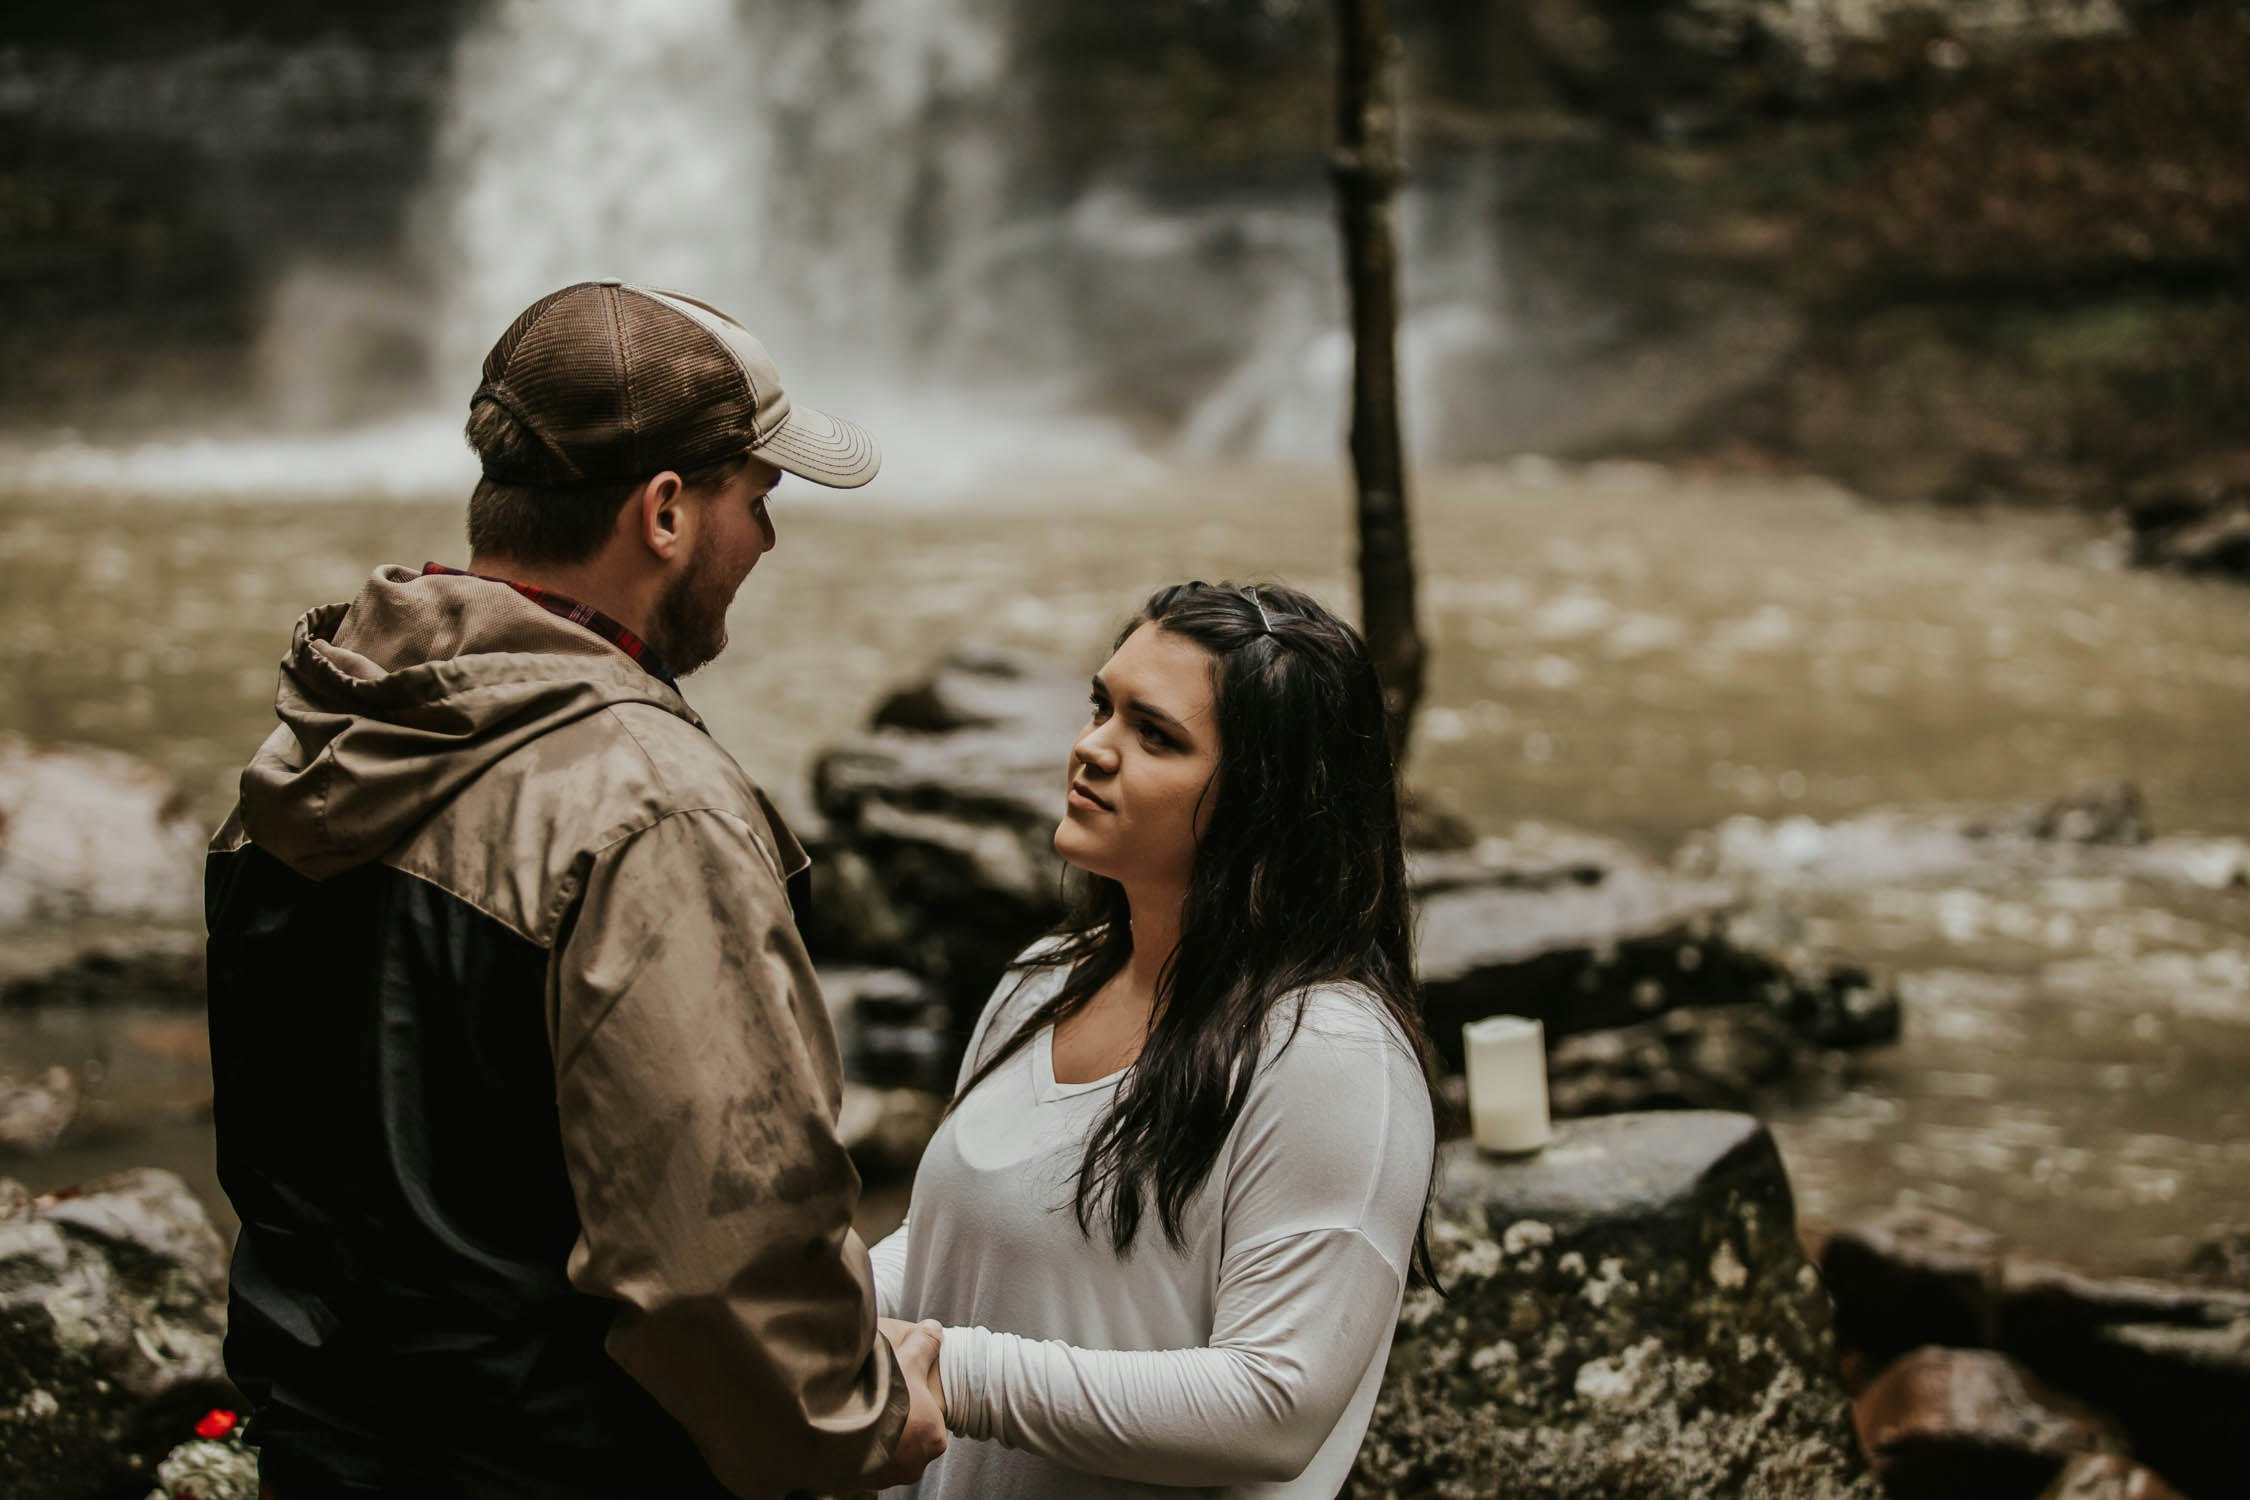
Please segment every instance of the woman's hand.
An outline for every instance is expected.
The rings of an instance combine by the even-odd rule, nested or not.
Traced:
[[[888,1463],[870,1479],[877,1489],[914,1482],[928,1464],[943,1453],[947,1445],[947,1427],[938,1364],[943,1327],[932,1319],[913,1325],[891,1318],[878,1318],[879,1333],[891,1343],[903,1377],[910,1387],[910,1407],[906,1425]]]
[[[944,1417],[942,1386],[938,1355],[942,1346],[943,1328],[936,1320],[924,1320],[919,1323],[910,1323],[894,1318],[878,1317],[878,1328],[900,1354],[903,1368],[904,1347],[907,1340],[918,1331],[927,1331],[932,1342],[926,1378],[930,1398],[934,1402],[942,1424]]]

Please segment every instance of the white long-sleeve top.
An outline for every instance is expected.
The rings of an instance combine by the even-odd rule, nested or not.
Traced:
[[[939,1371],[954,1441],[917,1484],[888,1492],[928,1500],[1178,1495],[1181,1487],[1217,1496],[1331,1498],[1345,1481],[1367,1426],[1390,1347],[1434,1151],[1429,1096],[1417,1061],[1374,997],[1356,986],[1329,986],[1303,993],[1303,1024],[1290,1036],[1291,1003],[1280,1008],[1245,1106],[1185,1218],[1183,1244],[1174,1249],[1150,1210],[1128,1258],[1116,1256],[1099,1221],[1090,1239],[1073,1216],[1073,1189],[1087,1134],[1124,1076],[1058,1084],[1046,1029],[959,1103],[934,1136],[914,1180],[908,1221],[871,1251],[879,1304],[886,1315],[945,1324]],[[1062,983],[1061,970],[1016,971],[1003,981],[972,1034],[963,1079]]]

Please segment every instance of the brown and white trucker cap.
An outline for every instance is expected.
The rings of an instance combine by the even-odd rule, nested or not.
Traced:
[[[766,348],[736,321],[696,297],[604,279],[577,283],[543,297],[522,312],[485,358],[482,382],[470,400],[496,401],[536,437],[543,451],[534,467],[511,467],[481,455],[485,476],[500,482],[545,488],[631,483],[666,469],[689,470],[744,451],[820,485],[852,489],[874,478],[881,462],[870,435],[853,424],[790,401]]]

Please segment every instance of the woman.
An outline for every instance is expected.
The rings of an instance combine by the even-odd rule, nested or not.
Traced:
[[[1396,786],[1377,678],[1357,633],[1303,593],[1187,583],[1154,594],[1093,682],[1091,714],[1073,749],[1057,851],[1088,878],[1062,927],[1022,956],[976,1024],[954,1099],[919,1168],[907,1222],[872,1251],[883,1314],[944,1324],[938,1380],[956,1441],[909,1492],[922,1499],[1153,1495],[1184,1486],[1230,1495],[1332,1497],[1346,1478],[1368,1422],[1405,1285],[1428,1261],[1421,1234],[1435,1140],[1414,982]]]

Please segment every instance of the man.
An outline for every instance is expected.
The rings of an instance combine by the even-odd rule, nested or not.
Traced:
[[[469,504],[469,568],[379,568],[352,601],[306,614],[281,669],[277,729],[250,764],[207,862],[211,1025],[220,1177],[243,1223],[231,1270],[228,1372],[257,1406],[250,1435],[277,1500],[339,1496],[682,1497],[879,1487],[912,1479],[945,1442],[931,1383],[937,1330],[876,1323],[865,1250],[849,1226],[859,1183],[834,1131],[841,1086],[835,1043],[789,904],[807,858],[764,794],[704,730],[674,680],[720,653],[732,595],[776,539],[765,498],[784,470],[833,488],[865,484],[879,461],[864,432],[789,402],[768,353],[733,320],[692,298],[601,281],[567,287],[530,306],[488,355],[467,428],[484,473]]]

